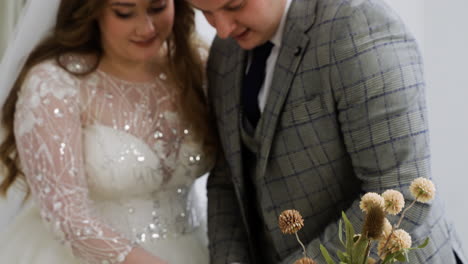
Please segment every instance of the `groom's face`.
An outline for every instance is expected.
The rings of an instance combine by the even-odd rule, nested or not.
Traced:
[[[201,10],[210,24],[216,29],[217,35],[221,38],[231,38],[235,39],[241,48],[248,50],[252,49],[264,43],[272,38],[276,31],[280,23],[285,6],[285,0],[188,0],[194,8]]]

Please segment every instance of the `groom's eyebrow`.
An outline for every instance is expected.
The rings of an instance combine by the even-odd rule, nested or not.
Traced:
[[[112,5],[110,6],[118,6],[129,7],[133,7],[137,5],[135,3],[127,2],[114,2],[110,4]],[[155,2],[158,2],[158,0],[149,0],[147,1],[151,4]]]
[[[232,2],[237,1],[235,0],[230,0],[225,3],[225,4],[218,8],[215,8],[215,9],[211,11],[207,10],[205,10],[196,6],[189,2],[190,5],[194,8],[203,12],[210,13],[217,10],[224,9],[229,6]]]

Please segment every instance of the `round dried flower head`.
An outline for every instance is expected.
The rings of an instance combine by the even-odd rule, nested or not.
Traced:
[[[371,207],[380,206],[378,207],[384,208],[384,201],[383,197],[376,193],[372,192],[368,192],[362,197],[360,203],[360,207],[362,211],[367,213]]]
[[[412,242],[411,237],[407,232],[402,229],[398,229],[393,232],[390,237],[388,243],[387,242],[387,239],[384,239],[380,240],[378,247],[378,253],[382,260],[386,258],[384,257],[388,254],[397,252],[403,249],[407,249],[411,247]],[[384,247],[386,243],[387,243],[386,247],[385,249]]]
[[[386,239],[390,234],[393,228],[391,224],[387,218],[385,218],[384,221],[383,234],[383,238]]]
[[[306,257],[304,257],[300,259],[295,261],[294,264],[318,264],[315,261],[310,258]]]
[[[385,213],[382,207],[376,206],[374,206],[369,209],[364,222],[362,234],[366,236],[367,236],[367,238],[375,240],[379,240],[383,234],[384,230],[385,219]]]
[[[410,187],[410,191],[411,193],[419,202],[426,203],[430,201],[434,198],[435,192],[435,187],[432,181],[428,180],[430,179],[420,177],[416,179],[411,183]]]
[[[399,191],[393,190],[387,190],[381,195],[384,199],[385,203],[385,209],[387,213],[394,215],[400,213],[403,208],[405,204],[405,201],[403,196]]]
[[[296,210],[284,210],[280,215],[278,220],[280,229],[284,234],[294,234],[298,232],[304,225],[304,222],[302,217],[300,213]]]

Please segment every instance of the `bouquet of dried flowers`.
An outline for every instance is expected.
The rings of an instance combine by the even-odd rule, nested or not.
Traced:
[[[403,195],[399,191],[393,190],[388,190],[380,195],[376,193],[367,193],[361,198],[360,207],[362,211],[366,214],[364,224],[360,234],[356,234],[354,228],[344,212],[342,214],[342,218],[345,224],[344,231],[340,220],[338,236],[345,250],[335,252],[341,264],[366,264],[375,263],[380,264],[400,262],[405,262],[409,261],[408,254],[409,251],[425,247],[429,241],[428,237],[421,245],[412,248],[411,236],[404,230],[399,227],[406,212],[417,202],[427,203],[433,199],[435,194],[435,186],[431,181],[425,178],[417,178],[411,184],[409,189],[411,194],[415,198],[413,202],[405,208],[405,203]],[[304,225],[304,221],[298,210],[285,210],[280,215],[278,220],[281,231],[285,234],[294,234],[303,250],[303,257],[293,264],[315,264],[316,262],[307,256],[305,247],[298,236],[298,232]],[[335,264],[328,251],[322,244],[320,248],[322,254],[328,264]],[[401,214],[397,224],[392,225],[386,217],[388,214],[393,215]],[[373,246],[377,245],[379,260],[372,259],[369,254]]]

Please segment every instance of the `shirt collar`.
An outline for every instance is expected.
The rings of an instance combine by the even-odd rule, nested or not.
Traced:
[[[292,2],[292,0],[286,0],[286,4],[283,13],[280,24],[276,32],[270,40],[276,47],[280,47],[281,45],[284,29],[289,8]]]

